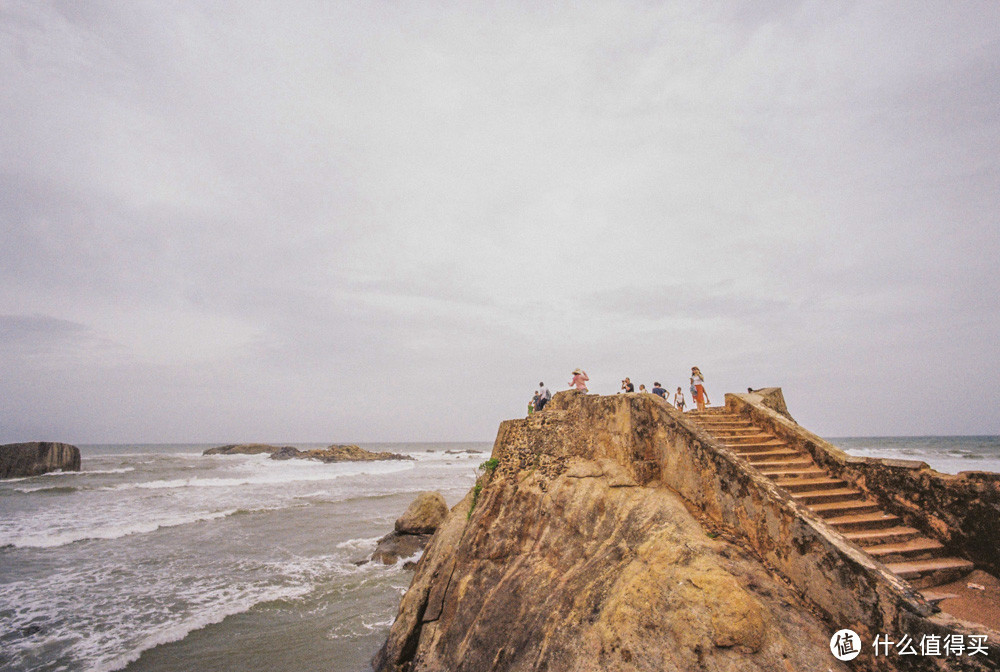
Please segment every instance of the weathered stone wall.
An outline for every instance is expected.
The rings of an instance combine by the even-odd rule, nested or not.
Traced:
[[[50,442],[30,442],[0,445],[0,478],[28,477],[58,470],[79,471],[81,464],[80,452],[78,448],[69,444]]]
[[[792,445],[810,453],[818,464],[835,476],[855,486],[877,501],[884,510],[899,516],[909,525],[938,540],[954,555],[969,558],[979,567],[993,574],[1000,574],[1000,473],[968,471],[955,475],[939,473],[920,461],[894,460],[852,456],[771,409],[776,388],[751,393],[726,395],[727,406],[734,412],[745,415]]]

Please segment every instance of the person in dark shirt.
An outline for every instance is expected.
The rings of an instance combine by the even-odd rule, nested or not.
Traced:
[[[621,390],[627,393],[632,393],[635,389],[633,384],[627,376],[622,382]]]
[[[654,382],[654,386],[651,391],[654,394],[662,398],[666,399],[667,390],[663,388],[659,382]]]

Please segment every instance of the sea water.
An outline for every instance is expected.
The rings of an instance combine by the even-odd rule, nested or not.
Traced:
[[[371,450],[389,450],[414,456],[414,461],[347,462],[327,464],[309,460],[275,461],[264,455],[202,456],[203,445],[81,446],[82,471],[0,481],[0,669],[12,671],[221,670],[297,672],[369,669],[369,660],[384,640],[412,574],[398,565],[361,564],[419,491],[437,490],[454,506],[474,483],[476,467],[489,457],[490,443],[364,445]]]
[[[474,483],[476,467],[489,456],[490,443],[364,445],[367,449],[407,453],[416,460],[327,464],[304,460],[274,461],[265,456],[203,456],[204,445],[82,446],[82,471],[0,481],[0,669],[15,671],[139,671],[352,672],[370,669],[369,660],[384,640],[413,574],[398,565],[360,564],[419,491],[438,490],[454,506]],[[852,454],[922,460],[941,471],[1000,470],[1000,438],[994,437],[835,438],[831,441]]]

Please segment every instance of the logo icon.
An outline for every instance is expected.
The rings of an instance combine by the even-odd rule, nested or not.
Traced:
[[[832,653],[839,661],[850,661],[857,657],[861,651],[861,637],[851,629],[841,629],[835,633],[831,638],[830,647]]]

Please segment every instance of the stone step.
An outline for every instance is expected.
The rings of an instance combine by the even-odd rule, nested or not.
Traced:
[[[711,433],[721,441],[729,443],[765,443],[771,441],[781,441],[773,435],[766,433],[762,433],[758,431],[742,432],[735,430],[722,431],[713,429]]]
[[[796,480],[810,480],[829,476],[826,472],[813,464],[804,468],[794,467],[788,467],[783,463],[778,466],[771,468],[762,468],[759,464],[754,466],[760,471],[773,480],[779,481]]]
[[[864,493],[856,489],[848,487],[832,488],[814,490],[802,490],[792,493],[793,499],[809,506],[824,503],[842,502],[861,499]]]
[[[839,479],[825,477],[823,478],[783,478],[775,481],[776,485],[792,492],[815,491],[821,490],[845,488],[848,484],[844,481]]]
[[[861,500],[857,501],[847,501],[827,503],[812,504],[808,505],[808,508],[819,515],[823,518],[836,518],[849,515],[858,514],[868,514],[881,512],[879,506],[876,502],[869,500]]]
[[[845,538],[863,548],[885,544],[899,543],[919,537],[921,532],[913,528],[904,526],[898,526],[879,529],[862,530],[843,532]]]
[[[737,452],[754,453],[760,453],[783,448],[789,448],[788,444],[783,442],[776,441],[771,443],[765,443],[745,444],[724,442],[723,445]],[[795,449],[798,454],[806,454],[802,451]]]
[[[825,522],[842,533],[846,531],[879,530],[895,527],[901,522],[898,516],[878,511],[874,513],[859,513],[844,515],[826,519]]]
[[[729,429],[733,430],[744,429],[755,429],[754,425],[748,421],[734,419],[732,420],[721,420],[715,421],[695,420],[695,424],[707,430],[713,430]]]
[[[823,474],[824,472],[817,467],[810,457],[805,457],[800,459],[754,463],[753,466],[766,475],[770,475],[774,473],[783,473],[790,470],[815,469],[817,473]]]
[[[783,460],[802,459],[802,458],[809,459],[809,457],[798,450],[787,448],[786,449],[762,451],[748,451],[736,450],[737,454],[751,463],[755,465],[762,462],[775,462]]]
[[[923,536],[901,542],[880,544],[867,547],[866,552],[876,559],[884,563],[928,559],[942,555],[944,547],[940,542]]]
[[[927,588],[957,580],[974,569],[974,564],[966,559],[951,557],[933,559],[886,563],[886,567],[891,571],[908,582],[916,588]]]

